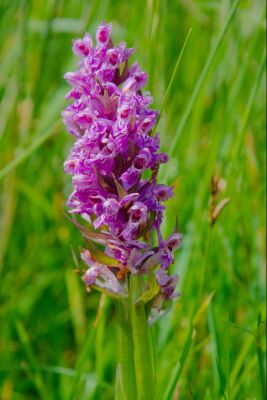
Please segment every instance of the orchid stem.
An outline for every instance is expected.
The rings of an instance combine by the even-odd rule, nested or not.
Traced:
[[[137,394],[137,400],[154,400],[155,396],[155,382],[151,342],[150,341],[150,335],[144,304],[135,302],[141,296],[142,292],[143,277],[139,275],[132,275],[130,283],[131,313],[132,331],[134,350],[134,357],[136,378]]]
[[[130,311],[130,304],[129,299],[121,299],[117,301],[117,316],[118,320],[117,327],[117,340],[118,344],[117,349],[117,354],[118,358],[117,365],[117,375],[116,396],[116,400],[136,400],[137,397],[136,392],[136,384],[135,371],[133,351],[133,346],[132,333]]]

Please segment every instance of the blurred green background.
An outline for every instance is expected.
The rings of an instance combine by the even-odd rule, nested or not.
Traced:
[[[82,242],[79,232],[64,218],[65,202],[71,187],[70,177],[63,173],[62,165],[73,142],[60,122],[60,112],[67,104],[64,98],[68,88],[62,77],[64,73],[75,68],[77,61],[71,51],[71,41],[88,31],[92,34],[103,19],[113,22],[113,42],[125,41],[137,50],[131,60],[137,60],[149,74],[148,88],[154,96],[154,106],[160,108],[178,56],[188,31],[192,30],[159,125],[162,149],[171,154],[170,163],[160,174],[162,181],[175,185],[175,198],[169,201],[163,235],[172,232],[175,216],[179,215],[180,229],[184,234],[183,246],[177,253],[173,270],[179,274],[181,297],[175,301],[168,314],[153,326],[158,374],[158,399],[226,399],[255,400],[264,398],[265,376],[265,142],[265,1],[241,0],[232,18],[228,19],[232,2],[228,0],[128,0],[0,0],[0,205],[0,400],[58,400],[113,399],[116,351],[114,308],[112,302],[96,293],[87,294],[75,273],[71,247],[78,252]],[[221,176],[227,185],[217,201],[231,197],[212,229],[209,223],[210,176]]]

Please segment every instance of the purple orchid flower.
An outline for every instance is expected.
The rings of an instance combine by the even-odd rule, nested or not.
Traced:
[[[173,188],[157,182],[157,174],[160,164],[168,162],[167,154],[159,152],[160,143],[158,134],[151,136],[158,117],[158,112],[149,107],[153,99],[148,92],[141,92],[147,81],[147,74],[135,62],[129,69],[128,60],[135,50],[127,48],[124,42],[115,47],[110,36],[112,26],[103,22],[96,31],[96,46],[88,32],[84,37],[73,42],[73,52],[80,57],[79,70],[65,74],[65,78],[72,88],[65,98],[74,100],[62,113],[63,120],[67,130],[77,139],[64,165],[64,171],[72,176],[73,191],[67,202],[70,214],[78,214],[86,221],[88,228],[77,224],[84,237],[103,243],[105,247],[101,257],[90,248],[83,250],[81,256],[88,268],[82,279],[88,288],[94,286],[116,295],[127,295],[126,282],[128,274],[145,274],[152,269],[159,288],[159,295],[168,301],[177,296],[175,289],[178,277],[170,275],[169,269],[174,260],[174,252],[181,244],[181,234],[175,233],[165,240],[161,237],[160,228],[165,207],[163,203],[173,196]],[[151,249],[149,237],[153,229],[157,232],[158,246]]]

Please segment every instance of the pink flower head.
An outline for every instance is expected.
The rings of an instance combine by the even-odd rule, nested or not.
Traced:
[[[167,154],[159,152],[160,143],[158,134],[152,135],[159,113],[149,107],[153,100],[149,92],[141,92],[147,81],[147,75],[136,62],[129,68],[128,61],[134,50],[121,43],[115,46],[111,39],[111,25],[104,22],[96,29],[96,46],[88,33],[73,42],[73,52],[80,58],[78,71],[65,73],[65,78],[72,87],[66,98],[73,101],[62,113],[64,124],[70,133],[76,140],[64,165],[64,171],[72,176],[73,191],[67,202],[71,215],[79,214],[86,222],[86,226],[78,225],[87,241],[91,240],[104,245],[104,253],[99,257],[100,250],[92,251],[91,247],[82,251],[81,256],[87,267],[82,279],[87,287],[96,286],[114,295],[127,295],[127,288],[125,276],[131,273],[145,274],[152,269],[160,289],[159,295],[168,300],[176,296],[175,288],[178,277],[170,275],[170,267],[174,261],[174,252],[181,244],[181,235],[176,232],[163,241],[160,230],[165,207],[163,203],[173,196],[173,188],[157,182],[157,174],[160,164],[167,162]],[[149,238],[155,229],[158,236],[158,246],[151,248]]]

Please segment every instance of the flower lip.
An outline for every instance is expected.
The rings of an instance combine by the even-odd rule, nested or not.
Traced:
[[[85,272],[82,278],[86,286],[92,286],[95,282],[99,274],[99,270],[97,268],[91,267]]]
[[[80,173],[82,174],[78,174],[74,175],[73,176],[72,180],[73,186],[82,187],[89,187],[87,186],[91,183],[91,179],[89,175]]]
[[[66,173],[73,174],[75,170],[75,169],[77,166],[77,160],[73,159],[69,159],[64,162],[64,170]]]
[[[140,219],[142,214],[140,209],[138,209],[134,210],[131,214],[131,218],[133,222],[138,222]]]
[[[96,39],[98,43],[105,44],[109,41],[111,28],[111,24],[107,25],[104,21],[99,27],[97,30],[96,35]]]
[[[130,93],[135,91],[137,86],[137,83],[135,78],[131,77],[127,79],[123,85],[122,90],[123,93]]]
[[[164,190],[162,190],[158,192],[157,195],[158,200],[164,200],[166,196],[166,191]]]
[[[180,246],[182,238],[182,235],[179,233],[173,233],[166,241],[166,245],[169,250],[173,252],[175,250]]]
[[[92,40],[91,36],[87,33],[86,32],[83,39],[78,39],[73,41],[73,52],[77,55],[83,57],[89,56],[88,55],[91,50],[92,50],[93,46]]]
[[[120,113],[120,117],[124,119],[127,119],[129,115],[130,111],[130,108],[128,107],[123,107],[125,108],[121,110]]]
[[[146,220],[147,214],[147,208],[143,203],[139,202],[135,202],[135,204],[130,208],[128,212],[130,216],[131,221],[135,223],[143,222]]]
[[[133,164],[136,169],[140,169],[141,170],[146,166],[147,162],[145,158],[141,156],[137,157],[134,161]]]
[[[173,196],[173,190],[172,188],[167,186],[163,184],[158,184],[155,188],[155,192],[157,200],[160,201],[165,201],[169,199],[169,198]]]
[[[149,150],[145,148],[137,155],[133,161],[133,167],[138,170],[142,170],[147,167],[151,159],[151,154]]]
[[[109,49],[107,53],[108,60],[110,63],[111,64],[115,66],[118,64],[119,60],[119,55],[118,51],[117,51],[114,49]]]

